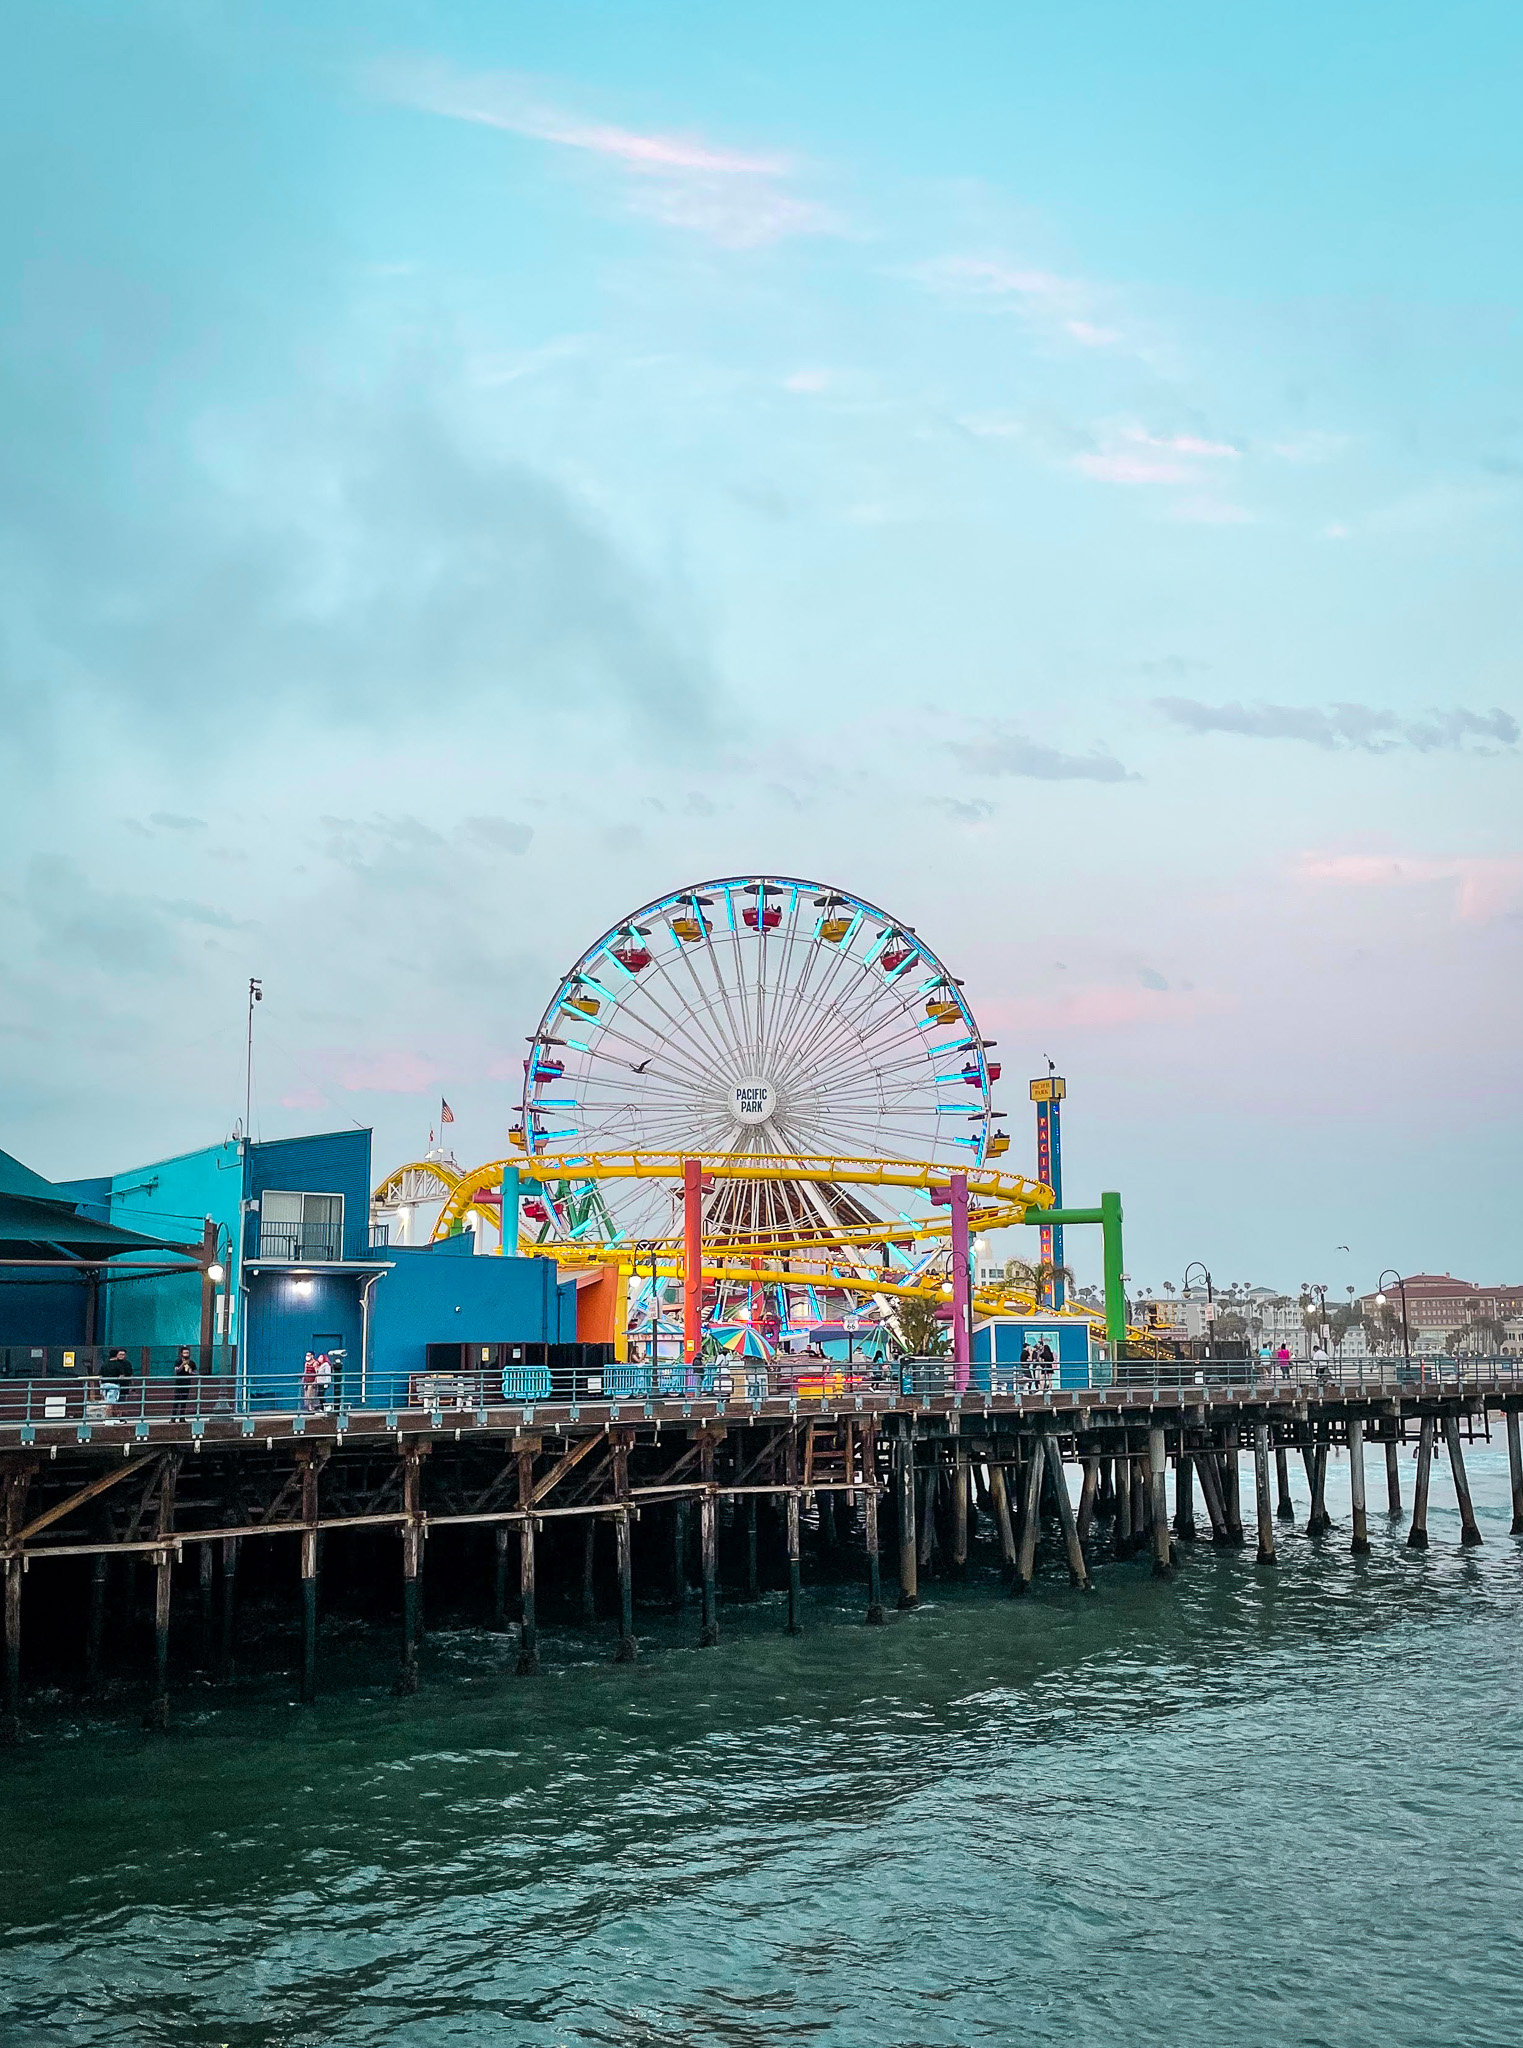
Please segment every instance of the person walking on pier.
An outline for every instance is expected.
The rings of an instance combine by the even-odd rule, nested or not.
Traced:
[[[318,1400],[318,1368],[316,1356],[309,1350],[305,1355],[301,1386],[301,1406],[304,1413],[316,1412]]]

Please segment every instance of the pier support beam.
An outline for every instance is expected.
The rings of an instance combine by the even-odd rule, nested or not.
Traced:
[[[1202,1495],[1211,1525],[1213,1544],[1219,1546],[1227,1545],[1230,1541],[1221,1491],[1221,1468],[1215,1452],[1209,1444],[1194,1456],[1194,1465],[1200,1481]]]
[[[1116,1512],[1116,1497],[1114,1479],[1113,1462],[1110,1457],[1102,1457],[1099,1462],[1100,1476],[1096,1507],[1097,1516],[1103,1520],[1113,1520]]]
[[[1044,1459],[1042,1446],[1040,1441],[1031,1444],[1026,1470],[1016,1574],[1010,1590],[1013,1597],[1028,1593],[1034,1574],[1035,1555],[1040,1529],[1040,1513]]]
[[[596,1627],[596,1539],[598,1523],[596,1516],[587,1516],[583,1543],[581,1590],[581,1609],[583,1625],[590,1629]]]
[[[1362,1417],[1350,1418],[1348,1425],[1353,1530],[1351,1542],[1351,1553],[1356,1556],[1369,1554],[1364,1455],[1364,1423]]]
[[[1222,1456],[1223,1480],[1223,1504],[1229,1543],[1240,1547],[1244,1541],[1241,1507],[1239,1464],[1239,1433],[1236,1423],[1228,1423],[1223,1430],[1224,1451]]]
[[[1113,1461],[1115,1513],[1112,1532],[1113,1554],[1118,1561],[1129,1557],[1134,1549],[1132,1512],[1133,1496],[1131,1461],[1129,1454],[1117,1456]]]
[[[633,1622],[632,1548],[632,1512],[630,1504],[629,1454],[633,1438],[633,1431],[621,1429],[611,1432],[611,1475],[613,1496],[620,1506],[615,1522],[616,1562],[620,1603],[620,1635],[615,1661],[621,1663],[636,1662],[638,1651]]]
[[[788,1491],[786,1498],[786,1540],[788,1571],[788,1607],[787,1632],[791,1635],[801,1634],[801,1559],[800,1536],[799,1449],[796,1428],[789,1428],[786,1445],[786,1464]]]
[[[1273,1566],[1277,1563],[1274,1523],[1271,1506],[1269,1443],[1269,1424],[1263,1420],[1254,1424],[1254,1457],[1258,1547],[1257,1560],[1259,1565]]]
[[[1083,1461],[1083,1475],[1077,1519],[1077,1533],[1081,1544],[1086,1541],[1090,1533],[1094,1519],[1098,1486],[1099,1459],[1094,1456],[1086,1456]]]
[[[753,1494],[746,1498],[744,1514],[745,1578],[745,1597],[749,1602],[759,1598],[758,1508],[757,1497]]]
[[[1173,1562],[1167,1506],[1167,1465],[1165,1432],[1161,1426],[1150,1427],[1148,1434],[1148,1458],[1150,1485],[1151,1525],[1154,1577],[1167,1577],[1172,1574]]]
[[[424,1538],[421,1493],[421,1454],[415,1447],[403,1454],[402,1507],[407,1519],[401,1526],[403,1587],[402,1640],[402,1667],[395,1688],[400,1695],[417,1692],[419,1680],[418,1662],[421,1610],[421,1579]]]
[[[1006,1470],[1002,1464],[992,1464],[990,1475],[991,1506],[1000,1544],[1002,1561],[1008,1576],[1015,1573],[1018,1555],[1013,1520],[1011,1515]]]
[[[1277,1520],[1294,1523],[1294,1509],[1290,1491],[1287,1451],[1282,1443],[1275,1446],[1276,1481],[1277,1487]]]
[[[636,1661],[638,1653],[633,1624],[632,1561],[632,1536],[630,1510],[622,1508],[615,1519],[616,1556],[620,1595],[620,1634],[615,1662],[626,1663]]]
[[[1067,1484],[1059,1444],[1055,1435],[1044,1434],[1043,1446],[1053,1486],[1053,1491],[1066,1548],[1071,1584],[1087,1592],[1093,1589],[1077,1527],[1077,1522]]]
[[[700,1538],[702,1589],[702,1617],[699,1642],[701,1647],[715,1647],[719,1640],[717,1567],[717,1496],[715,1490],[715,1444],[712,1432],[704,1431],[700,1440],[700,1472],[704,1487],[700,1500]]]
[[[1193,1542],[1198,1539],[1194,1511],[1194,1458],[1182,1447],[1175,1461],[1175,1505],[1174,1532],[1181,1542]]]
[[[1311,1493],[1311,1503],[1307,1526],[1309,1535],[1323,1535],[1331,1529],[1331,1518],[1326,1508],[1325,1497],[1325,1484],[1328,1448],[1326,1442],[1318,1442],[1305,1453]]]
[[[952,1563],[954,1572],[960,1577],[966,1575],[969,1549],[969,1461],[965,1442],[959,1437],[953,1446],[952,1489]]]
[[[1414,1506],[1407,1542],[1408,1547],[1420,1550],[1429,1548],[1427,1518],[1434,1434],[1434,1419],[1430,1414],[1420,1417],[1417,1465],[1414,1487]]]
[[[154,1677],[152,1698],[144,1720],[145,1727],[167,1732],[169,1714],[168,1679],[169,1641],[174,1550],[171,1542],[154,1553]],[[180,1459],[178,1454],[171,1453],[166,1456],[158,1484],[157,1535],[166,1538],[172,1537],[176,1486]]]
[[[1462,1521],[1461,1542],[1464,1547],[1479,1546],[1483,1540],[1477,1524],[1463,1458],[1457,1415],[1446,1415],[1443,1420],[1443,1427],[1455,1490]]]
[[[313,1704],[316,1696],[318,1609],[318,1537],[317,1533],[319,1464],[309,1450],[302,1463],[301,1509],[304,1526],[301,1538],[301,1568],[303,1615],[303,1653],[300,1697],[303,1704]]]
[[[866,1621],[869,1626],[884,1626],[885,1618],[882,1594],[879,1537],[879,1504],[877,1480],[876,1424],[869,1420],[859,1424],[858,1435],[862,1475],[865,1485],[863,1497],[864,1539],[867,1566],[868,1598]]]
[[[494,1560],[493,1631],[505,1634],[508,1624],[509,1553],[511,1534],[508,1524],[499,1524],[494,1531]]]
[[[1520,1446],[1520,1423],[1517,1408],[1508,1408],[1505,1416],[1508,1452],[1512,1511],[1511,1534],[1523,1534],[1523,1450]]]
[[[18,1556],[8,1556],[4,1564],[4,1722],[0,1740],[19,1741],[21,1726],[21,1642],[23,1559]],[[3,1520],[7,1537],[24,1527],[26,1498],[35,1466],[30,1463],[12,1465],[4,1476]]]
[[[213,1542],[208,1541],[199,1545],[198,1570],[200,1601],[200,1628],[201,1646],[200,1653],[202,1668],[208,1671],[212,1668],[215,1576],[215,1558]]]
[[[899,1560],[899,1592],[897,1604],[900,1609],[911,1609],[918,1605],[918,1559],[915,1492],[914,1442],[907,1429],[894,1440],[894,1462],[897,1493],[897,1517]]]
[[[223,1684],[231,1683],[234,1671],[236,1593],[241,1539],[235,1535],[221,1538],[221,1589],[220,1644],[218,1668],[218,1681]]]
[[[533,1496],[533,1451],[520,1450],[517,1457],[519,1506],[525,1513],[525,1520],[519,1525],[520,1545],[520,1647],[515,1672],[520,1676],[538,1675],[540,1668],[537,1645],[536,1560],[536,1532],[532,1514]]]
[[[1401,1495],[1399,1455],[1400,1445],[1394,1436],[1386,1439],[1384,1446],[1388,1515],[1393,1520],[1400,1519],[1403,1513]]]

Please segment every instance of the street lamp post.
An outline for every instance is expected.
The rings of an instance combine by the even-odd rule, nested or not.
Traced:
[[[1409,1328],[1404,1278],[1393,1269],[1386,1269],[1380,1274],[1377,1284],[1376,1305],[1383,1308],[1388,1300],[1383,1290],[1387,1279],[1394,1279],[1400,1296],[1404,1361],[1409,1372],[1411,1363]]]
[[[1207,1297],[1205,1356],[1208,1361],[1211,1355],[1211,1331],[1214,1319],[1214,1297],[1212,1276],[1209,1269],[1203,1262],[1196,1260],[1187,1264],[1182,1281],[1182,1290],[1187,1295],[1191,1284],[1190,1276],[1197,1268],[1204,1277]]]

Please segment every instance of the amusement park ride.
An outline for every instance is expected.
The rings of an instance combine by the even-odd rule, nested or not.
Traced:
[[[1061,1210],[1056,1139],[1061,1079],[1037,1081],[1041,1181],[996,1165],[1012,1147],[992,1095],[1002,1072],[957,980],[916,931],[862,898],[800,879],[759,876],[716,880],[650,902],[589,946],[561,981],[529,1041],[511,1155],[468,1170],[438,1156],[400,1166],[374,1192],[380,1219],[438,1207],[434,1240],[470,1229],[496,1249],[549,1257],[594,1295],[578,1334],[612,1340],[617,1357],[686,1358],[721,1350],[767,1360],[782,1352],[882,1353],[906,1302],[928,1303],[948,1330],[953,1359],[969,1358],[973,1316],[1075,1316],[1123,1338],[1119,1197],[1093,1210]],[[1043,1229],[1037,1288],[971,1288],[970,1235],[1029,1222]],[[1063,1303],[1062,1223],[1099,1222],[1105,1230],[1106,1313]]]

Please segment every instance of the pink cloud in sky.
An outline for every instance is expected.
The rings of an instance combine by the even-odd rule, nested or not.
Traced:
[[[1461,922],[1486,923],[1523,908],[1523,856],[1439,858],[1372,854],[1325,854],[1309,852],[1302,854],[1297,871],[1303,880],[1360,888],[1399,888],[1448,884],[1453,886],[1455,914]]]
[[[1165,1021],[1171,1026],[1231,1007],[1228,1000],[1215,992],[1176,989],[1160,990],[1134,984],[1108,984],[1094,983],[1050,995],[980,1003],[980,1017],[986,1027],[1028,1034],[1063,1031],[1107,1033]]]
[[[392,1049],[349,1060],[340,1067],[338,1078],[344,1088],[352,1092],[368,1091],[385,1093],[420,1094],[433,1088],[439,1080],[440,1070],[424,1057],[412,1051]]]
[[[283,1095],[279,1098],[281,1106],[287,1109],[318,1110],[324,1107],[326,1099],[322,1092],[314,1087],[303,1087]]]
[[[1082,474],[1097,480],[1127,485],[1188,482],[1194,480],[1194,473],[1185,463],[1146,453],[1120,450],[1104,453],[1085,452],[1073,457],[1071,466]]]
[[[1080,453],[1071,459],[1071,466],[1082,474],[1101,481],[1127,485],[1199,483],[1203,474],[1199,464],[1237,458],[1241,452],[1233,445],[1190,434],[1159,435],[1133,424],[1105,434],[1100,450]]]
[[[699,232],[727,247],[752,246],[798,234],[835,232],[839,224],[827,209],[778,188],[795,168],[784,154],[733,151],[690,136],[638,131],[552,108],[534,98],[528,81],[512,74],[468,75],[442,64],[378,66],[372,80],[391,98],[448,118],[474,123],[581,153],[613,166],[632,180],[625,195],[632,210],[671,226]]]

